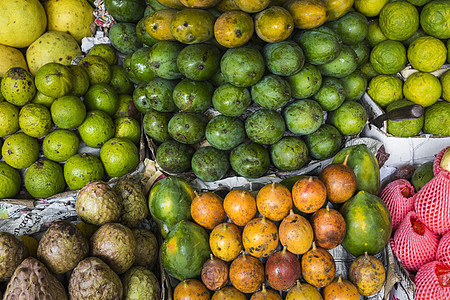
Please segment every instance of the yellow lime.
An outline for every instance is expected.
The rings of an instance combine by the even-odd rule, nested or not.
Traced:
[[[387,132],[394,136],[407,137],[415,136],[419,134],[422,129],[424,121],[424,117],[422,115],[420,118],[416,118],[398,121],[390,120],[387,121]],[[395,109],[406,106],[415,104],[408,100],[397,100],[388,105],[385,112],[389,112]]]
[[[402,90],[403,84],[402,80],[397,77],[390,75],[378,75],[370,80],[368,93],[375,103],[382,107],[385,107],[394,101],[399,100],[403,98],[403,92]]]
[[[427,133],[435,135],[441,135],[450,136],[450,103],[445,101],[439,101],[425,109],[424,120],[424,125],[423,129],[424,133]]]
[[[409,61],[412,66],[416,69],[423,72],[432,72],[440,68],[445,62],[447,58],[447,50],[445,44],[440,40],[431,36],[423,36],[425,37],[420,37],[413,41],[408,48],[407,55]]]
[[[404,46],[401,42],[390,40],[386,40],[376,45],[372,50],[370,56],[370,61],[375,71],[381,74],[394,74],[402,70],[405,66],[407,61],[406,50]]]
[[[11,134],[15,132],[19,129],[19,109],[14,105],[8,102],[4,101],[0,103],[0,137],[3,137]]]
[[[388,0],[354,0],[354,5],[355,9],[363,14],[368,17],[373,17],[378,15],[383,7],[390,1]]]
[[[19,113],[19,125],[22,131],[28,135],[35,138],[41,137],[47,134],[51,130],[52,126],[52,121],[50,112],[48,108],[40,104],[28,103],[22,107]]]
[[[395,2],[391,2],[385,5],[381,11],[379,17],[379,25],[381,29],[387,38],[394,40],[401,41],[406,39],[413,35],[417,30],[419,26],[419,14],[415,6],[408,2],[402,1]]]
[[[446,0],[434,0],[425,5],[421,11],[420,16],[420,24],[425,32],[430,35],[437,38],[442,39],[446,39],[450,38],[450,1]]]
[[[388,39],[381,30],[380,26],[379,25],[378,19],[373,19],[375,20],[370,21],[368,25],[368,34],[366,38],[370,45],[373,47],[379,43],[383,41]]]
[[[420,72],[415,72],[408,77],[404,83],[403,87],[403,91],[405,98],[417,104],[427,107],[435,103],[439,98],[442,92],[442,88],[439,79],[430,73]]]
[[[37,255],[38,241],[34,238],[30,236],[24,235],[25,236],[20,236],[20,237],[24,242],[28,249],[31,257],[37,258]]]
[[[450,70],[448,70],[440,76],[440,80],[442,88],[442,99],[446,100],[446,101],[450,102]]]

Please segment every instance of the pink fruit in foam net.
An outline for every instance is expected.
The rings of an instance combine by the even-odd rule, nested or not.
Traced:
[[[444,267],[437,261],[432,261],[422,266],[418,271],[415,277],[414,282],[416,286],[415,296],[414,299],[417,300],[439,300],[450,299],[450,287],[446,286],[442,286],[439,279],[443,277],[442,275],[450,271],[450,270]]]
[[[450,268],[450,231],[448,232],[442,236],[439,242],[437,251],[436,256],[436,260],[440,261],[442,263],[446,266]]]
[[[446,151],[446,150],[450,148],[450,146],[448,146],[440,151],[436,157],[433,163],[433,172],[435,176],[441,171],[443,170],[440,165],[443,156]]]
[[[419,217],[420,221],[424,223],[429,229],[438,234],[444,234],[450,230],[450,172],[443,170],[421,188],[415,197],[415,210]]]
[[[414,194],[415,196],[414,187],[410,183],[410,182],[404,179],[398,179],[388,184],[382,191],[380,197],[384,202],[388,208],[391,215],[393,233],[395,231],[408,212],[414,210]]]
[[[393,251],[397,257],[398,257],[405,269],[409,271],[416,271],[424,264],[434,260],[439,241],[439,236],[431,231],[422,223],[418,219],[417,215],[414,211],[410,211],[406,216],[399,226],[393,237]]]

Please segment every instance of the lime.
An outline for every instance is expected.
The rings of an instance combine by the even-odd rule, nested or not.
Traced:
[[[2,155],[6,163],[12,167],[18,169],[20,169],[28,167],[38,159],[39,149],[39,145],[37,139],[29,136],[22,132],[18,132],[8,136],[4,141],[2,148]]]
[[[71,190],[81,189],[87,182],[94,180],[102,180],[104,176],[104,169],[100,159],[92,154],[88,153],[77,153],[68,158],[64,166],[63,172],[65,181]]]
[[[45,137],[42,145],[42,149],[44,154],[48,159],[59,162],[65,161],[77,152],[79,147],[79,140],[76,134],[72,131],[64,129],[58,129],[51,132]]]
[[[129,117],[122,117],[114,120],[115,126],[115,137],[122,137],[130,139],[132,142],[138,145],[140,140],[140,124],[136,119]]]
[[[403,98],[403,81],[396,76],[388,75],[378,75],[370,80],[368,93],[372,100],[376,103],[381,107],[385,107],[394,101],[399,100]]]
[[[12,167],[7,164],[6,162],[0,161],[0,199],[3,198],[14,197],[20,190],[21,181],[21,177],[18,171]]]
[[[399,121],[387,120],[387,131],[394,136],[405,137],[410,137],[418,135],[422,129],[424,121],[424,117],[422,115],[420,118],[403,120]],[[415,104],[408,100],[397,100],[388,105],[386,109],[386,112],[402,107]]]
[[[442,88],[442,99],[446,100],[446,101],[450,102],[450,70],[448,70],[440,76],[440,80]]]
[[[374,47],[370,55],[370,61],[375,71],[382,74],[394,74],[402,70],[405,66],[407,61],[406,50],[404,46],[401,42],[390,40],[385,41],[381,42]]]
[[[401,41],[405,46],[405,47],[409,47],[410,44],[418,38],[420,37],[427,36],[427,35],[420,26],[418,29],[412,36],[405,40]]]
[[[440,68],[445,62],[447,58],[447,50],[445,44],[440,40],[431,36],[423,36],[425,37],[420,37],[413,41],[408,48],[407,52],[407,56],[410,63],[414,68],[420,71],[425,72],[432,72]]]
[[[32,137],[41,137],[47,134],[51,129],[52,125],[51,116],[50,112],[48,108],[40,104],[28,103],[22,107],[19,113],[19,125],[22,131],[28,135]]]
[[[426,108],[424,116],[424,125],[423,129],[424,133],[427,133],[435,135],[439,135],[450,136],[450,103],[445,101],[439,101],[434,104],[427,108]]]
[[[447,0],[434,0],[425,5],[421,11],[420,16],[420,24],[425,32],[430,35],[439,39],[446,39],[450,38],[450,2]]]
[[[115,50],[111,45],[107,44],[96,44],[89,50],[88,55],[96,55],[102,57],[108,64],[112,65],[117,64],[117,56]]]
[[[405,98],[417,104],[427,107],[435,103],[439,98],[442,92],[442,88],[439,79],[430,73],[419,72],[415,72],[408,77],[404,83],[403,87],[403,91]]]
[[[354,8],[358,11],[365,15],[367,17],[374,17],[378,15],[383,7],[390,1],[388,0],[355,0],[354,3]]]
[[[139,162],[139,151],[135,144],[126,138],[111,138],[101,147],[100,152],[100,159],[104,166],[106,173],[111,177],[119,177],[125,175],[130,172],[134,170],[137,166]]]
[[[45,64],[39,68],[35,76],[36,89],[46,95],[52,97],[56,98],[61,97],[68,94],[72,87],[73,76],[72,73],[68,67],[59,63],[50,62]]]
[[[371,64],[369,60],[368,62],[364,63],[360,68],[361,72],[369,79],[370,79],[378,75],[381,75],[376,71],[375,71],[372,64]]]
[[[83,96],[86,92],[89,87],[89,76],[85,69],[78,65],[72,65],[68,67],[72,74],[72,89],[69,93],[76,96]]]
[[[44,94],[39,91],[37,91],[35,96],[31,102],[32,103],[44,105],[46,107],[50,109],[51,105],[54,101],[56,98],[44,95]]]
[[[378,19],[374,19],[369,22],[368,27],[367,41],[368,41],[371,47],[373,47],[379,43],[388,39],[384,34],[381,29],[379,25]]]
[[[0,137],[2,137],[6,136],[15,132],[19,129],[19,109],[14,105],[8,102],[4,101],[0,103]]]
[[[53,122],[55,123],[55,125],[63,129],[67,129],[74,128],[78,126],[82,123],[85,118],[86,114],[86,108],[83,102],[79,97],[75,96],[65,96],[55,100],[52,104],[50,110]]]
[[[332,125],[336,127],[343,135],[352,136],[357,134],[361,132],[367,121],[368,117],[366,112],[363,106],[359,103],[355,101],[348,101],[343,103],[340,107],[333,112],[330,120]]]
[[[63,192],[65,188],[65,184],[62,167],[58,163],[48,160],[39,160],[32,164],[27,170],[24,176],[24,182],[26,190],[35,198],[46,198],[51,196],[55,194]]]
[[[345,100],[355,101],[361,98],[364,93],[366,90],[368,82],[366,76],[359,70],[357,70],[345,77],[341,78],[341,81],[344,88],[344,92],[346,96]]]
[[[403,1],[397,1],[386,4],[380,12],[379,19],[379,25],[382,31],[387,38],[393,40],[402,41],[408,38],[414,34],[417,30],[419,26],[419,14],[415,6],[407,2]]]
[[[12,104],[20,106],[24,105],[29,102],[33,99],[36,93],[36,87],[34,83],[34,78],[30,72],[20,67],[13,67],[3,74],[3,77],[0,83],[0,91],[5,100]]]
[[[341,38],[343,43],[348,44],[352,44],[357,43],[363,41],[366,37],[368,33],[368,21],[366,17],[362,13],[355,11],[350,11],[341,17],[335,20],[328,23],[327,25],[335,31]]]
[[[94,110],[87,113],[86,117],[82,123],[78,127],[78,131],[82,140],[87,146],[95,148],[99,148],[107,141],[114,136],[115,131],[113,119],[106,113],[102,111],[98,110]]]
[[[118,95],[114,88],[108,84],[104,83],[98,83],[90,86],[88,90],[84,96],[84,103],[88,111],[93,110],[101,110],[107,113],[112,117],[118,109],[119,103]]]

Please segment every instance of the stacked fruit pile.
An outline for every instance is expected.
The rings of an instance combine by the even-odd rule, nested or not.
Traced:
[[[158,273],[157,264],[159,246],[156,236],[151,230],[143,229],[141,225],[149,213],[145,194],[141,183],[130,179],[120,179],[112,188],[103,182],[95,181],[85,185],[78,195],[77,210],[82,221],[76,225],[68,221],[60,220],[53,222],[43,234],[39,241],[29,236],[18,237],[12,234],[4,232],[0,233],[0,258],[3,267],[0,272],[0,282],[8,282],[2,299],[133,299],[146,299],[155,300],[160,299],[161,286],[157,277]]]
[[[410,180],[398,179],[388,184],[383,190],[380,196],[387,206],[392,217],[393,233],[391,244],[393,251],[399,259],[406,270],[415,275],[414,281],[417,287],[415,299],[447,299],[450,294],[448,275],[450,271],[450,247],[449,238],[450,222],[448,218],[450,198],[450,147],[446,147],[440,151],[434,162],[429,162],[422,165],[415,170]]]
[[[6,183],[0,194],[0,198],[13,197],[20,191],[22,179],[19,169],[24,169],[23,181],[25,189],[33,198],[45,198],[64,191],[67,185],[71,190],[79,189],[90,181],[123,176],[136,168],[139,162],[140,124],[140,113],[135,109],[132,99],[133,84],[128,79],[122,67],[117,65],[116,51],[110,45],[100,44],[93,47],[87,56],[81,59],[78,65],[65,66],[59,63],[46,63],[38,69],[33,77],[31,73],[20,67],[13,67],[6,72],[1,82],[0,91],[6,101],[0,102],[0,136],[5,137],[2,147],[2,156],[5,162],[0,162],[1,169],[5,176]],[[92,154],[94,149],[99,149],[99,153]],[[43,156],[38,156],[41,149]]]

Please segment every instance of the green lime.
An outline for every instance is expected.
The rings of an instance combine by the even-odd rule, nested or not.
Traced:
[[[80,96],[80,97],[84,95],[88,89],[89,87],[89,76],[85,69],[78,65],[70,65],[69,68],[72,74],[72,89],[70,92],[71,95]]]
[[[370,61],[375,71],[382,74],[394,74],[402,70],[405,66],[407,61],[406,50],[404,46],[401,42],[390,40],[385,41],[381,42],[374,47],[370,55]]]
[[[0,161],[0,199],[5,198],[14,197],[20,190],[21,181],[21,177],[19,171],[8,165],[6,162]]]
[[[104,166],[106,173],[111,177],[119,177],[127,174],[135,169],[139,163],[139,151],[135,144],[126,138],[111,138],[101,147],[100,152],[100,159]]]
[[[89,50],[88,55],[96,55],[102,57],[108,64],[112,65],[117,64],[117,57],[115,49],[112,46],[108,44],[96,44]]]
[[[81,189],[87,182],[94,180],[102,180],[104,176],[104,169],[100,159],[92,154],[88,153],[77,153],[68,158],[64,165],[64,178],[67,184],[71,190]]]
[[[122,117],[114,120],[115,126],[115,137],[122,137],[130,139],[132,142],[138,145],[140,141],[140,124],[136,119],[129,117]]]
[[[371,47],[373,47],[379,43],[388,39],[384,34],[381,29],[379,25],[378,19],[374,19],[369,22],[368,27],[368,31],[367,40],[369,43]]]
[[[44,154],[48,159],[59,162],[65,161],[77,152],[79,147],[79,140],[76,134],[72,131],[64,129],[57,129],[47,134],[43,141],[42,148]]]
[[[0,103],[0,137],[3,137],[11,134],[19,130],[19,109],[14,105],[8,102],[4,101]]]
[[[439,99],[441,95],[442,89],[439,79],[430,73],[420,72],[415,72],[408,77],[404,83],[403,88],[403,93],[406,98],[414,103],[422,105],[423,107],[427,107],[435,103]]]
[[[442,99],[446,100],[446,101],[450,102],[450,70],[448,70],[440,76],[440,80],[442,88]]]
[[[397,1],[395,2],[391,2],[385,5],[380,12],[379,19],[379,25],[382,31],[387,38],[391,40],[402,41],[408,38],[414,34],[417,30],[419,26],[419,14],[415,6],[405,1]]]
[[[113,116],[117,110],[119,105],[119,101],[117,93],[111,85],[104,83],[98,83],[90,86],[88,90],[84,96],[84,103],[88,111],[93,110],[101,110],[107,113],[111,116]]]
[[[32,164],[27,170],[24,176],[24,182],[26,190],[35,198],[46,198],[59,193],[63,192],[65,188],[65,184],[62,167],[58,163],[48,160],[39,160]]]
[[[86,117],[82,123],[78,127],[78,131],[82,140],[87,146],[95,148],[99,148],[107,141],[114,136],[115,132],[114,122],[110,116],[106,113],[102,111],[98,110],[94,110],[87,113]]]
[[[420,37],[413,41],[408,48],[407,52],[407,56],[409,61],[413,68],[423,72],[432,72],[440,68],[445,62],[447,58],[447,50],[445,44],[440,40],[431,36],[423,36],[425,37]]]
[[[85,118],[86,114],[86,108],[84,103],[79,97],[75,96],[65,96],[55,100],[52,104],[50,110],[53,122],[60,128],[65,129],[75,128],[81,124]]]
[[[41,137],[47,134],[51,130],[52,126],[51,114],[48,108],[40,104],[28,103],[22,107],[19,113],[19,125],[22,131],[28,135],[35,138]]]
[[[403,99],[403,81],[396,76],[388,75],[378,75],[370,80],[368,87],[369,87],[368,92],[369,95],[375,103],[376,103],[382,108],[397,100]]]
[[[424,121],[424,116],[416,119],[411,119],[398,121],[388,120],[387,125],[387,131],[394,136],[406,137],[410,137],[418,135],[422,129]],[[408,100],[397,100],[388,105],[385,112],[389,112],[394,109],[415,104]]]
[[[366,77],[360,70],[356,70],[356,71],[345,77],[341,78],[341,80],[344,90],[345,96],[345,100],[355,101],[360,99],[366,90],[368,82]]]
[[[37,139],[29,136],[22,132],[18,132],[8,136],[4,141],[2,148],[2,155],[6,163],[12,167],[18,169],[27,168],[38,159],[39,151],[39,145]]]
[[[424,133],[436,135],[450,136],[450,103],[445,101],[439,101],[434,104],[426,108],[424,116],[424,125],[423,129]]]
[[[445,40],[450,38],[450,2],[447,0],[434,0],[425,5],[421,11],[420,16],[420,24],[425,32],[430,35],[436,38]]]
[[[35,96],[31,102],[31,103],[44,105],[46,107],[50,109],[51,105],[54,101],[57,98],[55,98],[48,96],[45,95],[39,91],[37,91]]]

